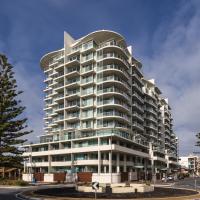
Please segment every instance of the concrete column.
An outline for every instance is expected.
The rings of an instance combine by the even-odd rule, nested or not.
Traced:
[[[99,149],[98,154],[98,174],[102,173],[101,172],[101,153]]]
[[[104,165],[104,173],[107,173],[106,165]],[[103,154],[104,156],[103,160],[106,160],[106,153]]]
[[[100,145],[101,140],[99,136],[98,138],[98,173],[100,176],[101,170],[101,158]]]
[[[123,171],[126,172],[127,172],[127,162],[126,164],[127,160],[127,156],[128,155],[124,154],[124,158],[123,167]]]
[[[112,140],[110,136],[109,139],[109,145],[112,145]]]
[[[112,151],[109,151],[109,173],[112,173]]]
[[[120,153],[117,153],[117,173],[120,173]]]
[[[51,169],[53,168],[51,168],[52,156],[50,155],[48,155],[48,164],[49,162],[48,167],[48,174],[51,173]]]
[[[145,180],[147,180],[147,159],[145,157],[144,162],[144,170],[145,176]]]

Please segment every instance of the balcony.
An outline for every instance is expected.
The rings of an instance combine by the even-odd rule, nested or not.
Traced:
[[[75,78],[73,79],[69,79],[66,81],[66,85],[67,89],[69,87],[76,87],[80,85],[80,79],[79,78]]]
[[[139,102],[144,103],[143,97],[142,99],[140,95],[137,94],[139,93],[133,92],[132,94],[133,98],[139,100]]]
[[[97,93],[98,95],[102,95],[106,96],[105,94],[107,94],[107,96],[117,95],[119,95],[119,96],[124,98],[128,101],[129,101],[130,103],[131,99],[129,95],[127,95],[127,93],[122,90],[121,90],[116,87],[107,87],[109,88],[99,89],[98,88]]]
[[[66,115],[66,119],[64,120],[72,122],[73,121],[79,121],[80,114],[76,112],[74,113],[69,113]]]
[[[133,112],[132,116],[133,114],[133,118],[135,118],[143,122],[144,122],[144,119],[142,115],[136,112]]]
[[[94,61],[94,56],[92,52],[91,54],[85,55],[87,56],[82,56],[81,64],[82,62],[82,64],[86,64],[87,62],[87,64]]]
[[[68,90],[66,96],[67,99],[71,99],[80,97],[80,91],[78,90]]]
[[[94,80],[93,77],[89,76],[91,77],[82,78],[81,83],[82,87],[84,85],[89,85],[94,84]]]
[[[141,94],[143,94],[142,87],[135,83],[132,84],[133,89],[136,89],[138,93],[139,92]]]
[[[102,55],[99,55],[98,58],[98,62],[102,61],[100,60],[109,59],[116,59],[117,60],[122,64],[128,69],[129,69],[129,64],[127,60],[122,56],[119,54],[113,52],[111,53],[106,53]]]
[[[132,125],[132,127],[140,131],[144,131],[144,129],[143,125],[139,124],[141,123],[133,122]]]
[[[81,52],[83,53],[84,52],[85,53],[87,51],[95,51],[95,50],[97,46],[94,42],[95,41],[90,41],[88,42],[83,44],[82,47]]]
[[[113,41],[109,41],[104,43],[100,45],[99,46],[99,50],[107,48],[112,48],[110,49],[114,48],[114,50],[118,51],[118,52],[123,54],[125,58],[126,56],[127,60],[129,58],[129,54],[127,50],[122,46],[118,44],[115,40],[111,40]]]
[[[109,99],[105,100],[105,99],[102,101],[98,101],[97,104],[98,107],[104,107],[102,106],[107,107],[105,106],[113,107],[118,106],[116,107],[122,108],[120,109],[127,111],[125,112],[130,112],[130,108],[132,108],[125,103],[124,102],[117,99]]]
[[[54,99],[56,101],[58,101],[64,99],[64,94],[58,94],[60,95],[56,95]]]
[[[115,84],[119,83],[119,86],[123,86],[128,90],[132,89],[129,87],[131,86],[127,84],[128,82],[122,79],[118,76],[114,75],[111,76],[106,76],[102,78],[97,78],[97,84],[100,84],[104,83],[105,85],[105,82],[113,82],[111,83]]]
[[[68,57],[67,61],[66,66],[68,66],[72,64],[73,64],[76,65],[74,64],[79,65],[80,63],[80,57],[78,56],[71,56],[73,57]]]
[[[97,71],[98,73],[103,72],[104,72],[104,75],[106,72],[110,72],[114,73],[111,71],[118,72],[128,80],[130,79],[130,75],[128,73],[124,68],[119,65],[115,64],[108,64],[106,65],[105,65],[97,67]]]
[[[121,118],[121,119],[126,121],[126,122],[130,123],[130,117],[127,115],[123,113],[119,112],[115,110],[111,111],[110,111],[99,113],[97,115],[98,118],[104,117],[105,118]]]
[[[79,103],[75,101],[74,103],[67,103],[66,108],[65,108],[67,111],[72,110],[79,110],[80,108],[80,103]]]

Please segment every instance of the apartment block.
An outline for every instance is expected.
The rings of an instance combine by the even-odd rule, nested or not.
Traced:
[[[91,181],[96,181],[108,183],[113,182],[121,182],[127,180],[151,179],[152,175],[156,175],[160,178],[167,173],[171,173],[177,168],[178,164],[177,144],[178,140],[173,131],[172,123],[171,110],[167,99],[162,98],[162,93],[156,85],[154,80],[146,80],[142,72],[142,64],[133,57],[132,47],[127,45],[123,36],[116,32],[105,30],[100,30],[89,34],[77,40],[73,39],[68,33],[64,32],[64,48],[51,52],[43,56],[40,62],[42,70],[44,71],[46,88],[44,90],[45,95],[44,102],[45,100],[44,134],[40,136],[39,143],[22,146],[26,150],[23,155],[25,159],[24,170],[25,173],[38,173],[51,174],[61,172],[65,172],[69,174],[76,173],[91,173]]]

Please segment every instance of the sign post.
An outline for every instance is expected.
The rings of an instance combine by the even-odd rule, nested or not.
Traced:
[[[92,182],[92,189],[95,190],[95,199],[97,199],[97,197],[96,193],[99,188],[99,183],[97,182]]]

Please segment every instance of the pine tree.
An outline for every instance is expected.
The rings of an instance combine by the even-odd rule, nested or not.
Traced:
[[[16,81],[14,77],[13,66],[9,63],[5,55],[0,55],[0,167],[17,167],[21,166],[22,159],[21,155],[23,151],[19,149],[19,145],[23,144],[26,140],[21,137],[32,132],[27,130],[27,119],[21,116],[26,107],[21,106],[21,101],[17,97],[23,92],[17,90],[17,86]]]

